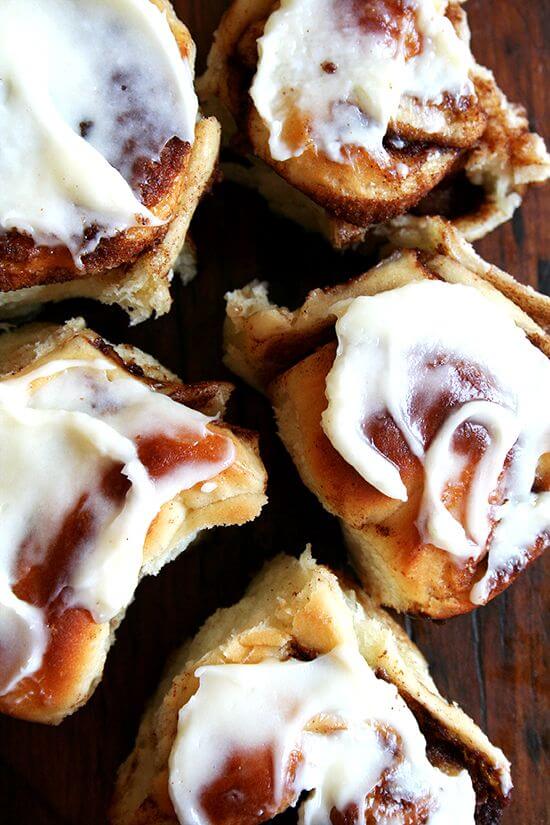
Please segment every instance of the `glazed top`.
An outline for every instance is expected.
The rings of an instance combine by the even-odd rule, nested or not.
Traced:
[[[424,467],[424,489],[416,524],[422,540],[447,552],[460,565],[487,559],[487,569],[470,594],[473,603],[486,603],[493,589],[528,562],[530,548],[550,532],[550,493],[536,488],[537,469],[542,456],[550,451],[550,361],[532,344],[503,307],[473,287],[434,281],[418,282],[369,297],[364,296],[336,305],[338,352],[326,382],[327,405],[321,424],[333,446],[366,481],[389,498],[407,501],[408,495],[397,457],[391,454],[389,436],[396,429],[411,455]]]
[[[0,696],[11,691],[24,679],[40,671],[48,647],[50,618],[74,607],[88,611],[96,622],[109,621],[130,603],[138,581],[147,534],[160,509],[180,492],[216,476],[234,461],[235,450],[232,440],[209,429],[210,418],[175,401],[117,367],[115,362],[103,356],[92,360],[51,360],[27,373],[0,380],[0,509],[2,516],[0,544]]]
[[[468,44],[458,36],[449,18],[445,16],[447,0],[283,0],[268,19],[263,35],[258,41],[258,65],[250,94],[257,110],[269,130],[269,146],[272,159],[282,161],[301,155],[310,142],[330,159],[339,163],[352,162],[351,146],[363,149],[382,166],[388,158],[383,142],[391,121],[397,118],[400,105],[406,98],[426,106],[422,120],[422,133],[437,133],[445,122],[442,106],[473,98],[474,91],[469,75],[473,60]]]
[[[181,710],[169,764],[169,792],[180,823],[206,825],[237,821],[262,822],[300,801],[302,792],[309,792],[299,811],[302,825],[351,822],[389,822],[397,812],[399,821],[431,825],[473,825],[476,799],[468,772],[447,773],[431,764],[426,756],[426,743],[413,714],[391,684],[376,676],[353,642],[348,642],[310,661],[268,659],[256,664],[226,664],[198,667],[199,689]]]
[[[140,160],[158,161],[163,148],[173,136],[188,144],[193,143],[198,106],[193,84],[192,55],[182,56],[165,15],[149,0],[3,0],[0,9],[0,231],[18,230],[31,236],[38,245],[67,247],[80,267],[82,256],[93,251],[101,240],[135,225],[159,222],[140,201],[136,173]]]

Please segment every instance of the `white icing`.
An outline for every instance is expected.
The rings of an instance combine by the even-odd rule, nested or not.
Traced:
[[[488,570],[470,593],[473,603],[484,603],[501,576],[505,578],[526,563],[528,550],[540,535],[550,530],[550,492],[532,493],[539,458],[550,450],[550,363],[502,308],[473,288],[428,280],[376,295],[358,298],[337,307],[338,353],[326,383],[327,405],[321,425],[334,447],[372,486],[391,498],[407,501],[407,492],[398,468],[374,446],[362,429],[364,423],[389,413],[413,454],[424,464],[424,492],[417,523],[422,540],[451,553],[458,563],[476,562],[488,553]],[[465,524],[461,524],[446,507],[442,499],[447,484],[460,476],[464,461],[453,445],[453,436],[465,422],[482,426],[489,441],[476,468],[467,501]],[[444,422],[429,445],[425,443],[418,414],[413,411],[415,392],[434,400],[444,387],[456,396]],[[456,364],[471,365],[479,376],[481,392],[460,377]],[[500,480],[505,501],[499,505],[491,503]],[[441,361],[441,356],[448,356],[455,361]]]
[[[25,231],[39,244],[67,246],[80,266],[82,255],[92,251],[102,239],[142,222],[159,223],[131,189],[133,164],[140,156],[156,160],[168,140],[173,137],[193,143],[197,108],[191,65],[181,55],[164,14],[148,0],[1,0],[0,11],[0,229]],[[100,230],[90,241],[84,239],[84,230],[95,225]],[[81,137],[81,124],[88,124],[86,138]]]
[[[234,461],[234,444],[227,438],[220,460],[181,461],[167,473],[153,479],[138,455],[139,438],[161,435],[198,442],[208,435],[209,418],[149,388],[146,384],[116,369],[113,362],[101,357],[92,361],[52,361],[30,373],[0,381],[0,519],[0,694],[5,694],[40,667],[49,640],[44,610],[19,599],[13,591],[22,557],[36,565],[42,563],[66,519],[86,495],[92,528],[90,537],[85,535],[71,555],[72,564],[63,580],[66,606],[87,608],[97,622],[106,622],[118,614],[131,600],[138,581],[146,533],[161,507],[181,491],[214,477]],[[119,463],[123,466],[121,472],[131,484],[122,503],[106,495],[101,488],[103,477]]]
[[[458,37],[449,19],[444,16],[447,3],[443,0],[403,0],[404,8],[413,8],[422,46],[419,54],[406,59],[403,34],[401,30],[398,43],[378,31],[363,31],[356,20],[366,7],[378,8],[385,18],[392,13],[384,7],[384,0],[374,0],[364,4],[349,0],[281,0],[280,7],[268,18],[263,36],[258,40],[259,62],[250,93],[256,108],[269,130],[270,155],[279,162],[301,155],[306,147],[305,140],[297,146],[289,145],[284,136],[284,125],[291,111],[301,112],[309,120],[309,136],[316,147],[334,161],[345,162],[349,156],[345,147],[362,147],[380,163],[387,162],[387,154],[382,144],[390,120],[396,116],[402,98],[417,98],[421,104],[440,104],[445,93],[455,97],[474,94],[468,73],[474,61],[468,45]],[[424,129],[435,133],[443,127],[442,114],[434,107],[425,110]],[[337,69],[331,73],[322,68],[331,63]]]
[[[343,813],[350,804],[358,806],[358,822],[364,822],[371,803],[365,799],[383,779],[398,808],[401,799],[426,804],[429,812],[426,825],[474,824],[475,793],[466,770],[452,777],[431,765],[426,756],[426,742],[413,715],[392,685],[376,677],[354,644],[346,644],[309,662],[267,660],[258,664],[203,666],[196,671],[200,688],[180,711],[177,732],[169,762],[169,791],[179,821],[188,825],[214,825],[201,803],[201,795],[223,772],[229,757],[262,748],[273,748],[273,803],[275,810],[284,802],[291,754],[302,754],[291,789],[291,804],[295,805],[302,791],[312,791],[300,809],[301,825],[327,825],[332,807]],[[316,721],[326,723],[325,731],[314,730]],[[376,822],[394,821],[381,816]],[[397,756],[391,745],[398,746]]]

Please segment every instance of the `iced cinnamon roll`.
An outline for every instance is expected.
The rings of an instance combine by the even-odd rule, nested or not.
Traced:
[[[58,722],[85,702],[101,677],[105,656],[142,575],[154,573],[186,548],[200,531],[219,525],[243,523],[255,517],[264,503],[265,472],[257,451],[256,435],[225,425],[220,419],[231,385],[209,383],[186,386],[151,358],[131,347],[112,347],[77,319],[61,327],[34,325],[0,336],[0,513],[0,711],[33,721]]]
[[[22,312],[28,305],[82,295],[123,306],[135,322],[170,309],[170,274],[182,247],[196,204],[213,174],[219,143],[218,123],[200,116],[193,82],[195,47],[187,28],[177,18],[168,0],[77,0],[52,0],[46,4],[35,0],[5,0],[0,10],[0,310],[4,315]]]
[[[496,85],[492,73],[477,64],[470,50],[467,18],[460,2],[437,0],[234,0],[219,24],[201,89],[206,99],[217,101],[233,149],[244,159],[228,165],[229,174],[257,186],[275,208],[311,228],[321,230],[337,248],[362,241],[368,226],[413,210],[452,217],[470,240],[480,237],[511,216],[527,183],[545,180],[550,172],[550,161],[541,138],[530,132],[523,110],[507,101]]]
[[[292,312],[270,304],[263,288],[257,285],[229,295],[225,358],[233,369],[267,391],[273,403],[282,440],[292,456],[303,479],[328,510],[340,518],[355,567],[371,593],[385,605],[442,619],[486,603],[510,584],[550,543],[550,433],[547,410],[550,399],[550,339],[541,325],[550,322],[550,301],[483,262],[453,228],[439,220],[407,221],[395,226],[394,241],[403,246],[372,270],[342,286],[312,292],[302,307]]]
[[[111,816],[113,825],[189,825],[257,825],[283,812],[297,807],[303,825],[395,822],[410,825],[497,823],[511,791],[509,762],[464,713],[439,695],[420,653],[390,617],[359,590],[316,563],[307,552],[298,560],[282,555],[265,567],[240,603],[213,615],[194,639],[181,648],[143,720],[134,751],[120,771]]]

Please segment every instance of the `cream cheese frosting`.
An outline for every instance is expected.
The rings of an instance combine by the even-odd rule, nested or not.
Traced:
[[[550,531],[550,493],[533,489],[540,457],[550,451],[550,361],[529,340],[503,308],[473,287],[428,280],[337,305],[337,355],[326,382],[327,407],[322,417],[322,427],[334,447],[364,479],[387,497],[407,501],[408,493],[397,466],[376,446],[368,433],[369,422],[387,414],[397,426],[412,454],[424,465],[424,491],[417,522],[421,539],[446,551],[459,564],[476,563],[487,555],[487,570],[472,590],[470,598],[476,605],[486,602],[495,586],[527,563],[530,548]],[[456,437],[467,428],[475,428],[484,445],[469,486],[464,523],[445,506],[445,488],[460,476],[465,459],[456,445]],[[431,441],[427,443],[422,405],[437,400],[441,392],[444,418]]]
[[[47,601],[62,595],[64,608],[80,607],[89,611],[97,622],[109,621],[130,603],[138,581],[147,531],[160,509],[180,491],[211,480],[232,463],[235,452],[231,440],[211,433],[207,426],[211,419],[175,401],[116,368],[112,361],[99,356],[96,360],[53,360],[26,374],[0,380],[0,514],[0,696],[39,669],[48,645]],[[31,599],[21,593],[22,581],[32,571],[52,565],[59,582],[50,596]],[[174,439],[169,449],[176,456],[171,466],[150,467],[147,446],[162,457],[162,445],[156,446],[155,438]],[[208,436],[217,439],[217,453],[199,448]],[[60,558],[51,562],[51,558],[59,550]]]
[[[458,37],[450,20],[445,15],[447,0],[370,0],[366,3],[348,0],[282,0],[267,21],[263,35],[258,41],[259,60],[251,91],[252,100],[269,131],[269,148],[273,160],[284,161],[303,154],[309,138],[317,149],[337,163],[349,160],[348,147],[361,147],[382,164],[388,159],[383,143],[391,119],[396,117],[403,97],[415,98],[422,104],[441,104],[445,95],[456,98],[474,93],[469,74],[473,60],[468,44]],[[291,118],[307,120],[307,135],[296,141],[289,140],[287,125]],[[426,131],[437,132],[442,126],[442,116],[433,105],[424,118]],[[417,37],[418,47],[411,50],[410,37]],[[416,33],[411,30],[411,19]]]
[[[368,811],[380,823],[392,821],[401,804],[418,806],[427,825],[474,825],[475,797],[471,779],[465,770],[452,775],[432,766],[426,755],[426,742],[413,715],[394,686],[378,678],[361,655],[356,644],[350,641],[311,661],[266,659],[262,663],[209,665],[197,668],[198,690],[179,712],[177,732],[169,762],[169,792],[179,821],[188,825],[217,825],[202,803],[205,790],[223,776],[230,758],[252,754],[259,761],[264,750],[272,751],[271,800],[264,800],[270,807],[259,811],[258,822],[276,812],[284,800],[295,806],[303,790],[310,792],[300,808],[301,825],[327,825],[334,809],[344,815],[353,805],[357,808],[356,822],[364,822]],[[374,791],[382,785],[387,793],[386,802],[379,806]],[[288,771],[294,757],[295,772]]]
[[[138,188],[132,189],[133,166],[138,159],[158,160],[161,150],[173,136],[192,144],[198,108],[190,62],[182,57],[165,15],[149,0],[3,0],[0,10],[0,230],[16,229],[30,235],[36,243],[51,246],[62,244],[68,248],[79,266],[83,255],[93,251],[101,239],[141,223],[159,223],[152,213],[140,202]]]

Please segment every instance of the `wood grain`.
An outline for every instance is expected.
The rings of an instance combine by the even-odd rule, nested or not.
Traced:
[[[102,682],[88,705],[56,729],[0,718],[0,822],[6,825],[99,825],[104,824],[116,770],[131,748],[144,706],[155,687],[169,653],[217,607],[237,600],[261,561],[278,551],[298,552],[310,540],[320,560],[336,559],[343,553],[338,527],[303,487],[275,435],[270,409],[264,400],[240,385],[231,406],[230,419],[261,431],[263,455],[270,473],[270,503],[260,520],[245,528],[214,531],[156,577],[142,583],[110,653]],[[365,265],[360,259],[330,253],[323,243],[270,214],[259,198],[224,183],[201,206],[192,227],[200,256],[200,276],[187,288],[174,284],[175,304],[169,316],[130,330],[122,312],[106,310],[87,302],[70,303],[43,314],[61,320],[81,312],[95,329],[116,341],[129,341],[145,348],[187,380],[227,377],[220,358],[224,292],[257,277],[271,281],[275,298],[291,305],[303,296],[307,288],[354,274]],[[506,824],[543,825],[549,822],[547,785],[548,688],[544,633],[549,601],[544,576],[549,560],[537,562],[510,590],[474,615],[439,624],[407,619],[408,630],[427,656],[440,689],[462,705],[513,760],[515,800],[503,819]],[[468,7],[476,56],[494,70],[507,95],[526,104],[533,124],[542,134],[548,127],[548,96],[544,84],[549,72],[548,6],[523,0],[470,0]],[[550,250],[546,229],[550,216],[548,192],[530,191],[523,208],[511,222],[477,245],[482,254],[526,282],[550,292]],[[217,21],[225,4],[222,0],[182,0],[176,5],[197,39],[201,67]]]

